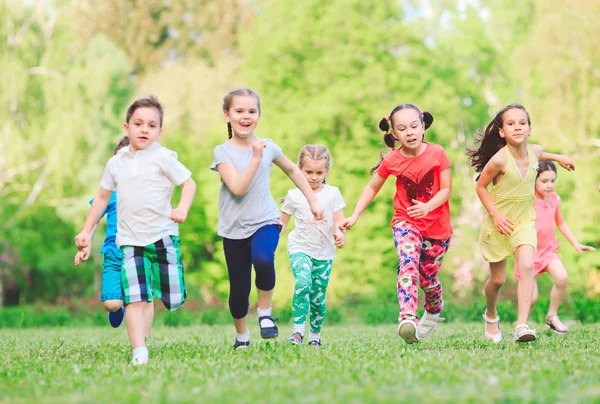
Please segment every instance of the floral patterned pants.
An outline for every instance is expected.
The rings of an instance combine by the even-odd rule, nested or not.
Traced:
[[[432,314],[440,313],[443,307],[442,286],[437,278],[442,262],[450,243],[450,237],[446,240],[436,240],[423,237],[417,228],[408,222],[398,222],[393,229],[394,241],[399,259],[398,267],[397,293],[400,309],[400,320],[410,319],[416,322],[418,318],[416,314],[418,301],[417,274],[419,278],[419,283],[425,295],[425,310]]]

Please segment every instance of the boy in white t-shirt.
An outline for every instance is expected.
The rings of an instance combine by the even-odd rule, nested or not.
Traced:
[[[144,316],[146,304],[153,302],[153,295],[162,300],[167,309],[174,310],[184,303],[186,295],[181,258],[178,224],[184,222],[194,197],[196,186],[189,170],[178,161],[176,153],[155,143],[162,131],[163,107],[153,95],[136,101],[129,107],[124,126],[130,141],[130,147],[122,149],[108,161],[96,196],[92,204],[82,231],[76,237],[77,247],[81,250],[89,245],[91,231],[105,209],[113,191],[117,191],[117,232],[116,243],[123,253],[121,280],[126,308],[125,318],[133,353],[132,365],[140,365],[148,362],[148,350],[145,344],[145,337],[151,333],[152,317]],[[175,184],[182,187],[181,199],[177,208],[172,208],[171,199]]]
[[[288,223],[291,215],[295,215],[295,228],[288,237],[288,252],[293,273],[296,280],[294,294],[292,301],[292,313],[294,324],[294,332],[289,341],[295,344],[302,344],[304,338],[306,318],[310,310],[310,325],[309,344],[317,348],[321,346],[320,335],[326,312],[326,293],[332,267],[332,261],[336,255],[336,247],[344,248],[344,235],[339,229],[339,225],[344,219],[343,210],[345,203],[338,188],[324,183],[331,164],[330,152],[322,145],[306,145],[301,149],[298,164],[318,199],[324,207],[324,220],[316,220],[305,198],[298,189],[290,190],[284,200],[282,208],[281,221],[283,225],[282,234]]]

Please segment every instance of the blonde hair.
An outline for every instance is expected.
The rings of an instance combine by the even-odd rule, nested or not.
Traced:
[[[303,167],[305,159],[309,158],[314,161],[325,160],[326,164],[326,169],[329,170],[332,164],[331,157],[329,150],[325,146],[319,145],[314,145],[310,144],[304,146],[301,150],[298,159],[298,165],[301,169]]]

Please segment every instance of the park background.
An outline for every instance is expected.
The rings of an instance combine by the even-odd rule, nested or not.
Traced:
[[[179,158],[192,172],[199,189],[186,222],[180,228],[189,299],[182,310],[169,316],[159,313],[156,321],[172,325],[228,323],[228,281],[221,240],[217,235],[219,175],[209,170],[215,146],[228,139],[221,109],[223,95],[237,87],[252,87],[262,98],[262,114],[256,136],[272,138],[293,161],[304,144],[317,142],[330,148],[334,162],[327,182],[339,187],[348,205],[344,214],[350,215],[383,146],[377,124],[396,104],[409,102],[433,113],[435,120],[425,139],[443,145],[452,160],[453,192],[450,203],[455,236],[441,272],[448,319],[475,320],[485,305],[481,290],[489,272],[476,243],[483,210],[474,191],[474,173],[465,154],[478,128],[485,127],[497,110],[514,101],[526,105],[532,120],[532,143],[541,144],[547,151],[571,156],[577,168],[573,174],[559,168],[557,187],[567,222],[580,242],[600,247],[600,113],[600,2],[592,0],[571,2],[556,0],[430,0],[416,1],[384,0],[275,0],[104,0],[0,0],[0,328],[107,323],[99,302],[103,226],[98,229],[90,262],[74,268],[74,237],[82,225],[106,163],[123,131],[126,108],[134,99],[153,94],[165,105],[165,118],[161,144],[178,152]],[[328,294],[329,322],[360,321],[370,324],[396,321],[396,257],[390,227],[394,182],[388,182],[347,238],[336,260]],[[563,318],[585,322],[600,320],[600,252],[578,255],[560,235],[563,246],[560,253],[570,277]],[[289,322],[293,282],[283,236],[278,249],[274,313]],[[510,264],[500,309],[506,319],[514,319],[516,292]],[[294,185],[275,167],[271,181],[273,197],[281,197]],[[540,299],[533,320],[543,321],[550,285],[549,276],[540,276]]]

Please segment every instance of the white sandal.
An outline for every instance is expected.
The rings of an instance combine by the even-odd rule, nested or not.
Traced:
[[[515,329],[515,334],[514,332],[513,339],[517,342],[532,342],[536,340],[536,331],[532,329],[531,330],[527,324],[518,324]]]
[[[494,343],[498,343],[502,341],[502,334],[501,330],[498,334],[493,335],[488,333],[486,329],[485,334],[485,339],[493,342]],[[490,324],[494,324],[499,323],[500,319],[498,315],[493,319],[489,319],[486,315],[487,312],[486,312],[482,314],[482,315],[486,323]],[[500,331],[500,329],[499,324],[498,327]]]

